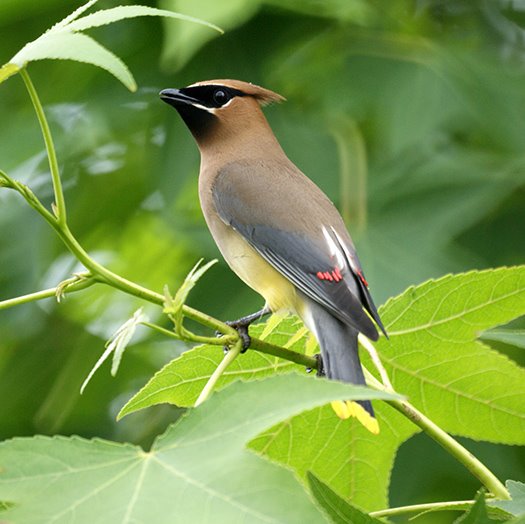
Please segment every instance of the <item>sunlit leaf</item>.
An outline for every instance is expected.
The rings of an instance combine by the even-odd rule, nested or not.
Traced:
[[[99,1],[97,0],[90,0],[82,5],[78,7],[78,8],[52,27],[51,29],[54,30],[65,27],[75,20],[91,7]]]
[[[379,310],[390,334],[390,341],[381,340],[377,345],[395,387],[442,426],[456,428],[461,424],[462,431],[482,439],[522,440],[524,371],[505,357],[476,342],[477,333],[483,329],[512,320],[525,310],[525,287],[524,268],[504,269],[450,276],[438,281],[430,281],[393,299]],[[376,410],[381,431],[378,436],[372,435],[352,421],[340,421],[329,408],[317,408],[270,429],[252,442],[253,448],[290,467],[303,477],[309,469],[339,495],[368,510],[386,507],[389,478],[398,446],[419,430],[391,408],[378,403]],[[202,347],[190,351],[166,366],[122,409],[120,416],[160,402],[169,402],[178,405],[191,405],[222,357],[220,348]],[[237,358],[219,382],[219,387],[239,378],[250,379],[275,373],[289,373],[295,365],[251,351]],[[285,344],[302,328],[292,319],[283,319],[278,325],[272,320],[269,340],[276,344]],[[304,334],[290,349],[303,353],[308,336]],[[253,336],[269,331],[264,323],[253,329]],[[296,443],[308,438],[308,448]],[[421,356],[414,348],[424,347]],[[408,362],[401,367],[399,362],[402,358]],[[445,407],[447,402],[452,403],[456,408]]]
[[[157,9],[152,7],[137,5],[132,5],[128,6],[120,6],[113,8],[98,11],[71,22],[66,25],[67,29],[71,31],[80,31],[91,28],[109,24],[122,20],[132,18],[146,16],[158,16],[168,18],[172,18],[205,26],[218,32],[222,33],[221,29],[215,25],[200,19],[171,11],[162,9]]]
[[[381,509],[387,505],[388,481],[398,446],[419,429],[393,409],[376,402],[375,407],[381,430],[379,435],[373,435],[353,420],[343,421],[336,417],[331,407],[327,406],[313,409],[270,429],[255,439],[250,445],[254,449],[292,468],[306,481],[306,473],[310,469],[341,496],[367,509]],[[201,346],[185,353],[157,373],[121,410],[119,418],[155,404],[166,402],[181,406],[192,406],[204,385],[223,357],[221,348],[212,346]],[[250,380],[293,371],[305,372],[301,366],[251,350],[235,359],[218,382],[218,389],[236,380]],[[310,338],[295,318],[270,317],[271,330],[267,330],[268,323],[251,326],[250,331],[253,336],[260,337],[265,333],[269,342],[280,345],[285,345],[300,332],[302,337],[289,347],[294,351],[303,352]]]
[[[525,313],[525,266],[445,276],[410,289],[390,301],[379,311],[391,340],[380,340],[376,345],[396,390],[408,396],[411,402],[447,431],[472,438],[511,444],[525,443],[525,371],[506,357],[475,340],[481,331],[509,322]]]
[[[111,73],[132,91],[136,90],[136,84],[126,65],[115,55],[90,37],[81,33],[63,32],[48,32],[24,47],[9,61],[19,68],[24,67],[28,62],[45,59],[68,59],[92,64],[102,68]]]
[[[202,25],[220,32],[222,31],[217,26],[195,18],[168,11],[145,6],[119,6],[111,9],[101,10],[86,16],[78,18],[82,13],[95,4],[97,0],[91,0],[55,25],[35,40],[25,45],[0,71],[0,83],[32,61],[47,59],[68,59],[90,64],[103,68],[113,75],[132,91],[136,91],[136,83],[127,66],[115,55],[93,39],[79,32],[83,30],[113,23],[120,20],[144,16],[157,16],[173,18]]]
[[[135,395],[129,400],[119,413],[119,418],[138,410],[160,403],[168,403],[185,407],[193,405],[211,375],[223,358],[223,349],[217,346],[206,345],[195,347],[169,363],[162,369]],[[216,389],[220,389],[234,381],[260,379],[278,373],[289,373],[293,371],[304,372],[304,368],[290,362],[258,352],[250,350],[233,361],[218,381]],[[284,345],[290,338],[290,333],[297,331],[297,319],[285,319],[273,316],[271,321],[274,329],[264,339],[271,343]],[[266,324],[260,324],[249,327],[251,335],[256,337],[262,335]],[[304,334],[302,340],[298,340],[290,349],[303,352],[306,338]],[[278,325],[273,325],[276,319],[280,321]]]
[[[167,288],[165,290],[165,302],[164,311],[171,316],[177,325],[182,323],[182,309],[186,301],[189,294],[199,280],[209,268],[219,261],[216,259],[210,261],[200,268],[202,260],[201,258],[188,274],[172,299]]]
[[[340,496],[355,505],[368,511],[383,509],[388,506],[388,491],[391,473],[399,446],[411,436],[420,430],[392,408],[381,402],[374,402],[374,408],[381,432],[377,435],[372,434],[355,419],[341,420],[336,416],[330,406],[315,408],[279,424],[262,433],[251,442],[250,446],[275,461],[291,468],[306,482],[307,472],[311,472]]]

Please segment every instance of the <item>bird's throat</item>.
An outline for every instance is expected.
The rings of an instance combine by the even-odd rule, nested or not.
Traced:
[[[218,123],[218,118],[213,114],[204,110],[188,105],[178,105],[176,109],[198,143],[203,143],[210,134],[212,134],[214,129]]]

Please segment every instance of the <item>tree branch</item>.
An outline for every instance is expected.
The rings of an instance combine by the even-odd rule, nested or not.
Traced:
[[[280,346],[269,343],[256,338],[251,338],[251,342],[250,349],[290,361],[316,371],[318,364],[317,358],[304,354],[295,352]]]

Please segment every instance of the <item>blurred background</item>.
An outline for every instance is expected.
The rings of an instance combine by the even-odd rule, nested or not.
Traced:
[[[95,258],[119,273],[158,292],[166,282],[173,291],[198,259],[219,257],[200,212],[197,195],[198,150],[174,110],[159,101],[158,90],[212,78],[237,78],[260,84],[286,96],[288,103],[267,108],[267,117],[290,158],[324,190],[341,210],[355,241],[377,305],[411,285],[446,273],[524,263],[525,251],[525,1],[419,0],[227,0],[153,0],[139,2],[207,19],[226,30],[223,36],[199,25],[149,18],[135,19],[88,31],[128,64],[140,88],[132,94],[108,74],[91,66],[62,61],[33,63],[29,69],[48,116],[57,147],[72,231]],[[53,299],[0,312],[0,438],[38,433],[96,436],[146,445],[180,413],[168,406],[143,411],[115,423],[116,412],[155,372],[185,347],[140,328],[115,380],[104,365],[81,396],[78,389],[113,331],[143,304],[117,292],[97,286],[56,303]],[[47,225],[14,192],[0,190],[0,300],[53,286],[79,268]],[[22,80],[15,76],[0,86],[0,168],[26,183],[49,205],[53,195],[42,139]],[[392,505],[471,497],[477,484],[438,447],[420,434],[402,446],[393,474]],[[0,63],[6,63],[20,48],[80,5],[69,0],[2,0],[0,7]],[[190,297],[191,305],[221,319],[235,318],[262,306],[261,300],[235,277],[221,260],[201,281]],[[525,478],[525,455],[521,449],[463,441],[503,478]],[[501,345],[496,347],[524,365],[523,350]],[[100,0],[96,8],[114,7],[118,2]],[[431,522],[449,522],[451,517],[435,516]],[[155,308],[145,308],[152,319],[159,315]]]

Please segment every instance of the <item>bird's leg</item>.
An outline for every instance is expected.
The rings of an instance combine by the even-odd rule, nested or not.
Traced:
[[[244,353],[249,347],[251,343],[251,339],[249,335],[248,329],[250,325],[254,322],[271,313],[271,311],[266,304],[261,310],[249,315],[245,316],[233,321],[226,321],[225,323],[229,326],[234,328],[238,332],[241,339],[243,343],[243,348],[241,352]]]

